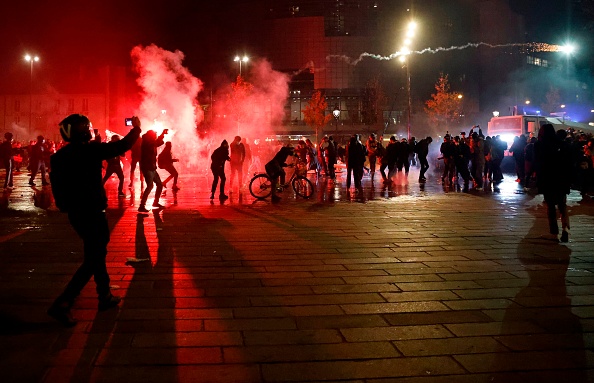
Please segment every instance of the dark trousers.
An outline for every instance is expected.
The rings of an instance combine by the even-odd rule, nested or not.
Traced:
[[[104,177],[103,180],[103,184],[105,184],[112,174],[116,174],[119,180],[118,189],[118,193],[123,193],[124,179],[124,175],[121,166],[111,166],[113,167],[108,166]]]
[[[242,187],[243,183],[243,163],[231,163],[230,166],[231,171],[230,178],[230,188],[232,188],[234,178],[237,178],[239,187]]]
[[[561,192],[557,193],[544,193],[544,200],[547,205],[547,212],[550,234],[559,234],[559,230],[557,220],[557,213],[556,209],[558,208],[561,217],[562,227],[563,230],[569,230],[570,227],[569,222],[569,218],[567,210],[566,201],[567,197],[565,193]]]
[[[139,164],[139,159],[137,159],[133,158],[130,163],[130,186],[132,186],[133,185],[135,169],[136,169],[138,162]],[[141,170],[140,173],[140,181],[143,182],[143,175]]]
[[[331,179],[335,179],[336,177],[335,170],[336,158],[328,157],[328,173]]]
[[[372,173],[374,173],[376,168],[376,164],[377,156],[373,155],[371,155],[367,158],[369,158],[369,162],[370,166],[369,166],[371,174]]]
[[[220,195],[224,195],[225,184],[226,182],[226,177],[224,171],[224,167],[223,167],[219,169],[211,169],[212,172],[214,177],[211,189],[211,194],[212,192],[213,196],[216,191],[219,180],[220,178]]]
[[[172,178],[173,180],[173,186],[177,186],[178,177],[178,173],[174,166],[172,165],[171,165],[164,168],[162,168],[171,174],[163,181],[163,183],[164,185],[168,183]]]
[[[424,178],[425,176],[426,171],[429,169],[429,164],[426,156],[423,156],[419,155],[419,159],[420,165],[421,166],[420,171],[419,178]]]
[[[351,184],[351,175],[352,175],[354,182],[355,188],[360,189],[361,187],[361,182],[363,175],[363,166],[358,166],[352,167],[348,166],[347,169],[347,178],[346,185],[347,189],[349,189]]]
[[[110,240],[110,234],[107,220],[105,212],[82,212],[78,211],[68,213],[69,220],[73,228],[82,239],[84,247],[84,257],[83,262],[75,273],[63,292],[56,300],[56,304],[66,304],[71,306],[74,300],[86,285],[92,276],[96,285],[96,290],[99,298],[104,297],[110,293],[110,279],[107,271],[106,264],[107,246]]]
[[[145,205],[150,193],[152,190],[154,183],[156,186],[154,204],[156,206],[159,202],[163,187],[160,177],[156,170],[149,171],[142,171],[146,183],[146,187],[142,195],[140,205],[143,206]]]
[[[46,170],[45,161],[41,160],[37,160],[39,161],[33,161],[30,166],[31,171],[31,175],[30,182],[33,182],[38,172],[41,171],[42,184],[46,184],[47,183],[45,175],[46,175]]]
[[[11,157],[10,159],[6,160],[3,161],[5,169],[6,169],[6,176],[4,184],[4,188],[6,188],[9,186],[13,186],[13,179],[14,165],[14,161]]]

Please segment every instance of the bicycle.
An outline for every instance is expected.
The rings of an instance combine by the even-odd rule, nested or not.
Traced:
[[[282,191],[290,185],[296,194],[301,197],[306,199],[312,197],[314,190],[314,184],[306,177],[307,171],[307,166],[300,160],[298,159],[294,164],[290,164],[289,167],[294,167],[295,169],[288,182],[279,186],[277,190]],[[250,180],[249,187],[250,194],[257,199],[264,199],[271,195],[272,191],[272,182],[267,173],[256,173],[252,179]]]

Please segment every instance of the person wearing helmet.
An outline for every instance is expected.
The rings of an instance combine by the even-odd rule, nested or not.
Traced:
[[[106,266],[107,245],[110,239],[110,233],[106,216],[107,200],[106,193],[102,183],[102,161],[121,155],[131,148],[140,135],[140,121],[137,116],[133,118],[133,129],[121,140],[104,143],[94,140],[91,122],[85,115],[74,114],[65,118],[60,124],[60,133],[67,144],[50,157],[50,180],[56,205],[61,211],[67,213],[69,221],[78,235],[83,239],[84,255],[83,262],[75,273],[63,292],[53,303],[46,313],[69,328],[77,323],[70,312],[73,302],[91,278],[94,277],[98,299],[98,310],[103,311],[118,305],[122,299],[111,294],[109,277]]]
[[[5,140],[0,146],[0,159],[6,170],[6,175],[4,185],[4,189],[11,188],[13,187],[13,180],[14,162],[12,144],[13,138],[13,134],[7,131],[4,135]]]

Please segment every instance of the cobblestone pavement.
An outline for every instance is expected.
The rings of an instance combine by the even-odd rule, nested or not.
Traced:
[[[335,185],[321,180],[312,200],[297,199],[286,190],[279,205],[234,192],[226,203],[211,203],[205,190],[208,180],[198,177],[182,179],[182,188],[175,196],[167,189],[164,210],[147,216],[137,215],[139,192],[117,202],[114,180],[106,185],[112,208],[108,211],[112,232],[107,263],[113,290],[124,298],[119,308],[98,314],[92,281],[75,304],[74,313],[81,323],[67,330],[46,316],[46,308],[60,292],[80,262],[82,247],[65,216],[52,208],[49,188],[28,188],[25,173],[15,177],[16,188],[0,199],[0,369],[2,382],[274,382],[294,381],[403,382],[594,382],[593,364],[594,328],[594,203],[582,203],[577,193],[570,195],[571,236],[567,245],[539,238],[548,231],[542,197],[521,192],[509,175],[499,190],[464,193],[442,188],[432,176],[424,188],[411,173],[409,182],[385,189],[365,178],[363,195],[347,195],[342,181]]]

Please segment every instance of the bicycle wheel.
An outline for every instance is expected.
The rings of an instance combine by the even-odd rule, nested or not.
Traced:
[[[250,194],[254,197],[258,199],[263,199],[268,197],[272,192],[272,186],[271,182],[269,178],[266,174],[262,173],[263,174],[258,174],[253,177],[250,182],[249,187]]]
[[[296,194],[304,198],[309,198],[313,195],[314,187],[311,181],[305,177],[301,176],[296,176],[292,182],[292,187]]]

